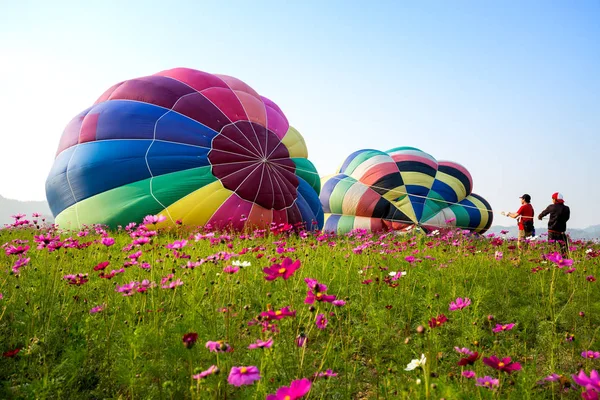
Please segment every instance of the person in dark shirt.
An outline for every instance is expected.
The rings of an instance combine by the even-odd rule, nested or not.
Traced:
[[[518,236],[518,242],[519,248],[521,243],[524,239],[535,235],[535,231],[533,222],[535,213],[533,208],[531,204],[531,197],[529,194],[525,194],[520,197],[521,201],[521,207],[515,212],[508,212],[504,214],[507,216],[518,220],[519,235]]]
[[[539,214],[538,219],[540,220],[547,215],[549,215],[548,228],[548,239],[559,243],[563,257],[567,257],[568,253],[568,239],[566,233],[566,224],[570,217],[570,208],[564,204],[564,199],[561,193],[556,192],[552,194],[552,203],[543,211]]]

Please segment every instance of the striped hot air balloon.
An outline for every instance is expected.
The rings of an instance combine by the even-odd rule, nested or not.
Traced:
[[[416,226],[429,230],[441,227],[455,226],[482,233],[491,226],[493,217],[491,207],[487,201],[477,194],[472,193],[473,182],[470,173],[460,164],[447,161],[438,161],[432,156],[416,148],[410,147],[398,147],[385,152],[371,149],[360,150],[353,153],[345,160],[337,173],[331,176],[324,178],[320,197],[325,215],[325,230],[343,234],[355,229],[366,229],[371,231],[390,230],[406,230]]]
[[[164,224],[173,224],[178,220],[187,225],[210,225],[240,229],[246,226],[266,227],[273,223],[304,223],[309,227],[322,227],[323,215],[319,200],[320,180],[315,168],[309,160],[304,140],[298,131],[290,126],[283,112],[274,102],[260,95],[244,82],[229,76],[215,75],[187,68],[176,68],[145,77],[125,81],[112,86],[90,107],[75,117],[67,126],[62,135],[54,163],[46,182],[47,200],[59,226],[80,227],[85,224],[104,224],[112,227],[140,221],[147,215],[163,214],[167,219]]]

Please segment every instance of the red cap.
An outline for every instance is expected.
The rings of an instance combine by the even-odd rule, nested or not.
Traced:
[[[564,203],[563,195],[561,193],[557,192],[556,192],[552,194],[552,198],[554,201],[555,199],[557,203]]]

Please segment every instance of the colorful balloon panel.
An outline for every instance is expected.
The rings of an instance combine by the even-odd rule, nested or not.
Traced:
[[[80,227],[85,224],[105,224],[111,227],[141,221],[145,215],[163,214],[168,217],[164,225],[175,224],[177,220],[190,225],[210,225],[244,230],[245,226],[268,227],[272,222],[293,224],[302,223],[309,228],[321,228],[323,223],[323,214],[318,195],[322,184],[314,165],[309,161],[305,141],[297,130],[290,126],[283,112],[273,101],[261,96],[252,88],[236,78],[184,68],[178,68],[118,83],[103,93],[93,105],[76,116],[66,127],[60,140],[55,160],[46,182],[47,199],[58,224],[67,227]]]
[[[366,229],[371,231],[388,230],[406,230],[416,225],[429,230],[441,227],[459,227],[481,233],[485,232],[492,225],[492,210],[488,202],[480,196],[472,193],[473,181],[469,171],[458,163],[447,161],[437,161],[433,156],[413,147],[398,147],[385,152],[369,149],[356,151],[347,157],[336,174],[323,178],[320,199],[325,215],[324,230],[344,234],[354,229]]]

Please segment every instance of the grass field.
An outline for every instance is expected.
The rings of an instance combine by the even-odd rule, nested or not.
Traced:
[[[102,399],[106,398],[229,399],[299,398],[324,399],[491,399],[566,399],[593,398],[600,384],[594,374],[586,388],[583,376],[573,379],[582,369],[587,376],[600,366],[600,298],[598,244],[573,241],[567,260],[552,256],[556,245],[539,240],[516,247],[516,241],[500,237],[478,237],[462,231],[406,235],[357,233],[340,237],[310,233],[294,233],[286,227],[240,234],[183,229],[154,232],[151,226],[112,232],[93,227],[79,232],[62,232],[33,226],[21,217],[14,226],[0,231],[0,353],[0,398]]]

